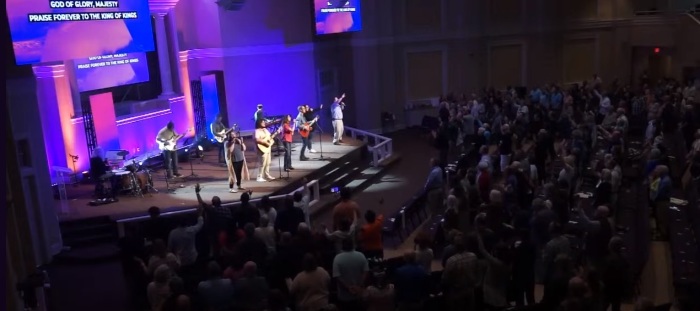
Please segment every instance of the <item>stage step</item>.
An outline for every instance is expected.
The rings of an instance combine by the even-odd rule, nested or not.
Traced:
[[[60,223],[60,227],[64,245],[73,248],[80,248],[97,244],[114,243],[117,241],[118,235],[116,224],[108,217],[104,216],[104,217],[89,218],[82,220],[63,222]]]
[[[346,179],[346,182],[339,186],[344,186],[350,188],[354,194],[361,192],[383,176],[388,171],[400,160],[400,155],[394,154],[393,156],[382,162],[382,165],[378,167],[372,167],[369,164],[362,169],[358,169],[353,178]],[[312,207],[311,215],[313,224],[315,219],[325,219],[324,214],[331,211],[332,209],[340,200],[339,195],[332,193],[322,193],[321,197],[314,207]]]
[[[330,188],[334,186],[333,183],[340,177],[345,174],[349,171],[358,166],[359,160],[353,161],[349,160],[347,161],[343,161],[342,163],[320,178],[320,187],[322,192],[327,192]]]
[[[352,162],[337,169],[331,174],[321,179],[320,191],[325,194],[331,192],[331,188],[335,187],[339,187],[341,188],[346,186],[365,169],[369,167],[369,163],[357,162]]]
[[[57,254],[53,259],[53,263],[70,264],[81,264],[101,262],[118,259],[120,255],[120,250],[118,246],[113,243],[109,243],[70,249]]]

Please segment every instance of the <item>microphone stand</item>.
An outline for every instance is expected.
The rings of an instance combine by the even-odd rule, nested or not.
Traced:
[[[324,133],[324,132],[322,129],[322,127],[319,122],[316,123],[317,127],[316,127],[319,131],[320,132],[318,136],[319,138],[319,149],[320,155],[319,160],[323,161],[324,160],[330,160],[329,158],[325,158],[323,155],[323,150],[322,137]]]
[[[191,174],[185,177],[187,179],[195,179],[199,178],[199,175],[195,174],[193,169],[193,165],[192,150],[190,149],[191,150],[187,150],[188,159],[189,165],[190,163]],[[195,155],[197,151],[195,148]]]
[[[168,179],[167,168],[164,172],[164,174],[166,185],[166,193],[173,193],[177,190],[174,188],[172,188],[170,187],[170,183]]]

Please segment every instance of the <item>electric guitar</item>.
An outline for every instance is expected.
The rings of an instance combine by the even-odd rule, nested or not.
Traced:
[[[175,136],[168,140],[164,142],[157,140],[155,141],[157,142],[159,146],[159,150],[164,151],[172,151],[176,150],[177,141],[193,130],[193,128],[189,128],[185,133],[178,135]]]
[[[299,131],[300,135],[304,138],[307,138],[313,129],[312,125],[316,122],[318,121],[318,117],[317,117],[312,120],[312,121],[304,123],[299,129]]]
[[[238,125],[234,124],[231,128],[227,129],[223,129],[223,130],[217,133],[214,133],[214,139],[219,143],[223,143],[226,139],[229,133],[230,133],[236,129]]]
[[[260,151],[264,154],[266,154],[270,152],[272,147],[274,144],[274,138],[281,132],[282,128],[280,128],[268,138],[266,139],[267,145],[266,147],[264,144],[257,143],[257,146]]]

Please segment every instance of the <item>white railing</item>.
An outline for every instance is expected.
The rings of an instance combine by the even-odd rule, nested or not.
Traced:
[[[129,223],[143,222],[151,217],[148,215],[133,217],[116,220],[117,224],[119,237],[124,237],[126,232],[125,226]],[[311,196],[311,200],[309,203],[309,209],[319,202],[320,198],[320,189],[319,180],[313,180],[307,183]],[[196,212],[198,208],[189,208],[187,209],[162,213],[159,217],[172,217],[189,214]],[[284,200],[287,196],[291,195],[297,191],[303,190],[303,186],[292,191],[288,194],[277,195],[275,196],[269,196],[270,200],[274,202],[280,200]],[[241,204],[240,200],[235,202],[225,203],[221,206],[228,207],[237,207]],[[250,203],[254,203],[259,202],[261,198],[250,199]]]
[[[368,148],[372,155],[372,166],[377,167],[379,166],[381,162],[391,157],[393,150],[393,144],[390,138],[369,132],[346,126],[343,129],[354,139],[358,139],[359,136],[363,141],[368,144]]]
[[[693,14],[689,13],[685,13],[689,18],[697,24],[700,25],[700,20]]]

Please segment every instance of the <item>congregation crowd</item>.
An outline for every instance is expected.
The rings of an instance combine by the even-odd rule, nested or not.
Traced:
[[[123,265],[135,308],[157,311],[192,310],[280,311],[357,310],[587,310],[620,310],[621,303],[634,300],[636,310],[654,310],[652,302],[635,294],[638,272],[632,270],[622,234],[630,229],[619,225],[619,193],[631,184],[642,183],[652,208],[656,239],[665,239],[669,231],[666,213],[674,189],[684,181],[700,177],[700,82],[684,84],[669,79],[652,83],[645,78],[634,88],[614,82],[605,84],[599,76],[579,85],[565,86],[552,84],[527,90],[513,87],[503,91],[489,89],[467,96],[444,96],[439,111],[439,125],[433,132],[434,147],[438,150],[424,188],[427,208],[431,215],[442,217],[441,225],[435,233],[420,229],[412,236],[413,250],[398,258],[384,258],[384,218],[374,206],[360,206],[352,199],[350,189],[342,189],[329,226],[313,223],[309,211],[309,189],[298,191],[279,204],[264,196],[254,207],[247,192],[241,196],[241,205],[234,208],[223,206],[218,196],[205,203],[195,188],[200,205],[196,224],[191,219],[174,222],[159,217],[159,209],[154,207],[140,237],[122,240]],[[643,159],[643,172],[640,178],[630,178],[626,172],[630,158]],[[679,296],[674,307],[678,310],[697,310],[698,306],[690,297]],[[587,177],[596,180],[590,192],[581,191],[581,184]],[[536,299],[536,284],[543,284],[542,299]]]

